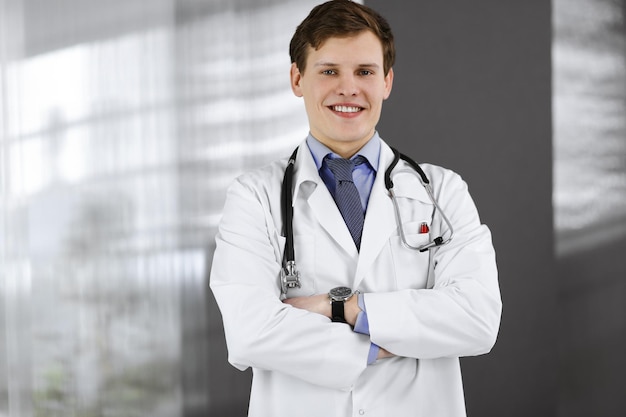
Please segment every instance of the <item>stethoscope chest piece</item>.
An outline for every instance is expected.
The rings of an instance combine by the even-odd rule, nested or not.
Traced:
[[[288,289],[301,288],[300,273],[296,268],[295,260],[290,260],[292,261],[287,261],[281,270],[281,293],[286,296]]]

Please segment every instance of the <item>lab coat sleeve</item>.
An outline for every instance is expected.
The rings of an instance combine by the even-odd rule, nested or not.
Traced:
[[[436,198],[453,225],[455,232],[453,240],[448,244],[431,251],[432,279],[432,288],[422,289],[406,289],[390,292],[365,294],[365,304],[367,308],[371,339],[376,344],[399,356],[423,359],[479,355],[489,352],[495,343],[499,327],[502,307],[498,283],[495,254],[490,232],[486,226],[480,223],[478,212],[465,184],[458,175],[440,168],[427,167],[432,184],[442,184],[435,191]],[[407,270],[395,273],[412,274]]]
[[[271,207],[279,208],[280,193],[249,175],[235,181],[228,191],[222,218],[216,238],[216,246],[210,278],[210,285],[222,314],[230,363],[242,371],[248,367],[281,372],[320,386],[338,389],[348,389],[365,369],[370,342],[368,337],[355,333],[345,324],[333,323],[326,317],[284,304],[280,300],[279,277],[282,253],[277,241],[281,239],[272,219]]]

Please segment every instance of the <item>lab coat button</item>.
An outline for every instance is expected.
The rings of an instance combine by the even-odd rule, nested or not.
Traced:
[[[360,408],[359,413],[360,415],[364,415],[365,414],[365,410],[361,409]]]

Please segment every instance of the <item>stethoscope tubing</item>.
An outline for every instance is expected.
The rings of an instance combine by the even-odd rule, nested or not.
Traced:
[[[286,296],[288,289],[292,288],[301,287],[300,278],[300,274],[296,267],[294,243],[293,238],[293,197],[292,193],[293,183],[293,173],[298,147],[293,152],[289,159],[285,172],[281,190],[281,207],[283,223],[283,232],[285,236],[285,244],[283,256],[283,266],[281,269],[281,293],[283,297]]]
[[[422,252],[449,243],[454,235],[454,231],[451,223],[437,202],[428,178],[419,165],[412,159],[391,147],[394,154],[394,159],[385,172],[384,182],[393,204],[402,243],[406,248]],[[392,172],[400,159],[408,163],[414,170],[435,208],[441,215],[449,230],[449,235],[444,240],[443,235],[437,237],[427,244],[419,246],[410,245],[407,240],[405,234],[399,208],[393,188]],[[293,174],[298,148],[296,148],[290,157],[285,171],[281,191],[281,212],[283,220],[283,231],[285,238],[285,246],[283,256],[283,266],[281,270],[281,294],[285,298],[289,288],[301,287],[300,274],[296,267],[293,234]],[[395,174],[411,171],[403,170]]]
[[[434,195],[432,187],[428,178],[417,162],[408,156],[401,153],[392,147],[394,158],[392,162],[385,172],[385,185],[388,191],[393,204],[398,224],[402,243],[406,248],[423,252],[436,247],[444,245],[450,242],[454,234],[454,229],[449,219],[439,205]],[[396,172],[395,175],[403,172],[417,173],[420,181],[427,193],[436,210],[440,213],[449,231],[449,235],[444,239],[442,234],[426,244],[418,246],[411,245],[408,241],[402,226],[403,222],[401,217],[399,208],[393,188],[394,184],[392,178],[392,172],[401,158],[413,168],[414,172],[407,169]]]

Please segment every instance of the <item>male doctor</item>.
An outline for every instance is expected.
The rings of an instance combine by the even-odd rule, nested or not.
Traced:
[[[237,178],[229,189],[217,237],[210,284],[222,314],[230,361],[237,369],[253,368],[249,417],[336,417],[359,416],[396,417],[447,417],[466,416],[459,357],[488,353],[495,342],[500,323],[501,305],[494,251],[489,230],[481,222],[463,179],[450,170],[427,164],[421,165],[432,185],[438,210],[408,163],[400,161],[393,171],[399,218],[384,183],[384,173],[395,155],[375,130],[384,100],[389,97],[393,82],[394,45],[392,32],[384,18],[369,8],[347,0],[331,0],[316,7],[298,27],[290,43],[292,91],[304,100],[311,132],[299,146],[293,167],[292,183],[293,229],[296,266],[301,284],[283,294],[281,280],[285,242],[285,220],[281,213],[281,187],[288,162],[286,158]],[[450,242],[420,253],[402,244],[400,222],[409,245],[419,246],[452,232],[443,215],[448,218],[455,234]]]

